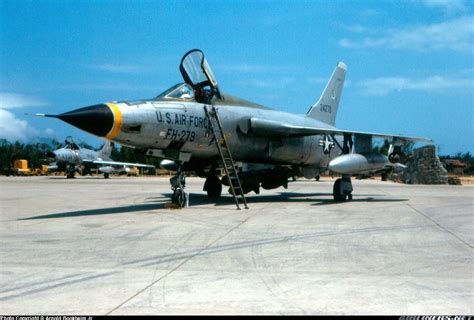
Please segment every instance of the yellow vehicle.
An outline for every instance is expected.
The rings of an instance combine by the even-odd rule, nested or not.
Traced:
[[[41,164],[41,175],[47,175],[48,173],[48,166],[43,164],[42,166]]]
[[[34,168],[29,170],[31,171],[30,174],[32,176],[43,176],[48,174],[48,166],[46,165],[41,165],[41,168]]]
[[[31,174],[31,170],[28,167],[28,161],[24,159],[16,159],[18,160],[14,160],[13,165],[12,171],[13,175],[18,175],[27,176]]]
[[[140,172],[138,168],[136,167],[131,167],[131,169],[130,167],[128,171],[127,169],[127,176],[139,176]]]

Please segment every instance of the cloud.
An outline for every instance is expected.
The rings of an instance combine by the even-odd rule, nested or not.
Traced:
[[[30,96],[22,94],[0,92],[0,139],[5,139],[12,142],[18,141],[27,142],[42,135],[51,136],[55,133],[53,129],[49,128],[42,132],[31,126],[27,121],[18,119],[12,112],[5,110],[8,109],[13,109],[27,107],[49,105],[46,101],[40,98]]]
[[[135,74],[142,73],[147,70],[144,66],[134,65],[109,64],[100,64],[98,65],[89,65],[88,67],[96,70],[108,72],[112,73],[127,74]]]
[[[307,80],[308,84],[313,85],[317,85],[326,84],[328,82],[328,78],[322,77],[309,77],[305,80]]]
[[[53,137],[55,134],[54,129],[48,128],[43,131],[37,129],[33,127],[25,120],[20,120],[11,112],[0,108],[0,139],[6,139],[7,141],[14,142],[19,141],[24,142],[30,142],[41,137]]]
[[[122,92],[133,91],[148,91],[154,93],[158,93],[166,89],[168,87],[161,85],[152,86],[150,85],[138,85],[127,83],[115,83],[109,82],[111,83],[83,83],[68,85],[64,85],[60,87],[65,90],[82,91],[118,91]]]
[[[251,78],[244,81],[238,81],[237,84],[238,84],[245,87],[254,87],[262,89],[285,89],[294,84],[297,81],[293,78],[289,77],[278,77],[280,78],[270,79],[253,79]]]
[[[12,142],[19,141],[25,142],[34,136],[38,135],[38,131],[30,126],[27,121],[17,119],[14,114],[6,110],[0,109],[0,138],[5,139]]]
[[[463,52],[472,53],[474,49],[474,17],[470,16],[466,16],[439,23],[409,27],[401,29],[391,29],[384,32],[384,34],[377,37],[367,37],[357,40],[353,40],[345,38],[339,40],[339,46],[346,48],[376,48],[378,47],[396,49],[409,49],[421,51],[448,50]]]
[[[433,8],[439,8],[445,11],[449,14],[453,14],[453,13],[466,10],[466,5],[464,1],[462,0],[423,0],[422,2],[425,6]]]
[[[366,32],[369,30],[368,28],[363,26],[359,24],[353,24],[351,25],[343,25],[342,27],[346,30],[353,33],[361,33]]]
[[[414,91],[431,91],[442,92],[448,90],[457,90],[466,89],[473,90],[474,82],[472,79],[458,78],[450,78],[436,75],[420,79],[412,79],[405,77],[384,77],[364,80],[358,83],[358,85],[361,89],[362,94],[373,96],[381,96],[386,95],[395,91],[411,90]]]
[[[290,66],[282,66],[262,65],[254,64],[240,63],[235,64],[228,64],[216,65],[216,70],[219,70],[223,72],[234,73],[291,73],[295,71],[295,68]]]
[[[0,108],[3,109],[20,108],[24,107],[39,106],[44,106],[48,104],[46,101],[39,98],[25,95],[12,93],[0,92]]]

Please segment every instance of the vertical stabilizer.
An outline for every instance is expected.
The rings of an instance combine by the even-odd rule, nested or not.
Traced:
[[[113,146],[113,142],[109,141],[106,141],[106,142],[102,148],[99,152],[102,157],[106,157],[109,158],[111,154]]]
[[[345,74],[347,70],[347,66],[343,62],[339,62],[334,71],[322,94],[320,98],[310,109],[307,113],[307,116],[331,125],[335,125],[336,116],[342,92],[344,82],[345,78]]]

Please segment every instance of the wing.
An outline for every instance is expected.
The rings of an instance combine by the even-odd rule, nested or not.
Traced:
[[[155,168],[155,166],[154,165],[150,165],[135,163],[118,162],[114,161],[94,160],[84,160],[81,162],[88,164],[104,165],[117,166],[133,167],[148,168]]]
[[[342,130],[331,127],[325,128],[311,127],[297,126],[281,122],[256,118],[251,118],[239,123],[239,128],[242,133],[251,135],[271,138],[282,137],[292,137],[316,135],[356,135],[380,138],[395,138],[402,141],[425,142],[432,142],[431,139],[397,135],[366,132]]]

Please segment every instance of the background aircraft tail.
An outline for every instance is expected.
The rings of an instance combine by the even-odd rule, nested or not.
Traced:
[[[344,82],[345,78],[345,74],[347,70],[347,66],[343,62],[339,62],[334,71],[321,96],[317,102],[313,105],[307,113],[306,116],[310,117],[323,122],[334,126],[341,96]]]
[[[113,142],[109,141],[107,141],[99,152],[100,155],[109,158],[113,148]]]

